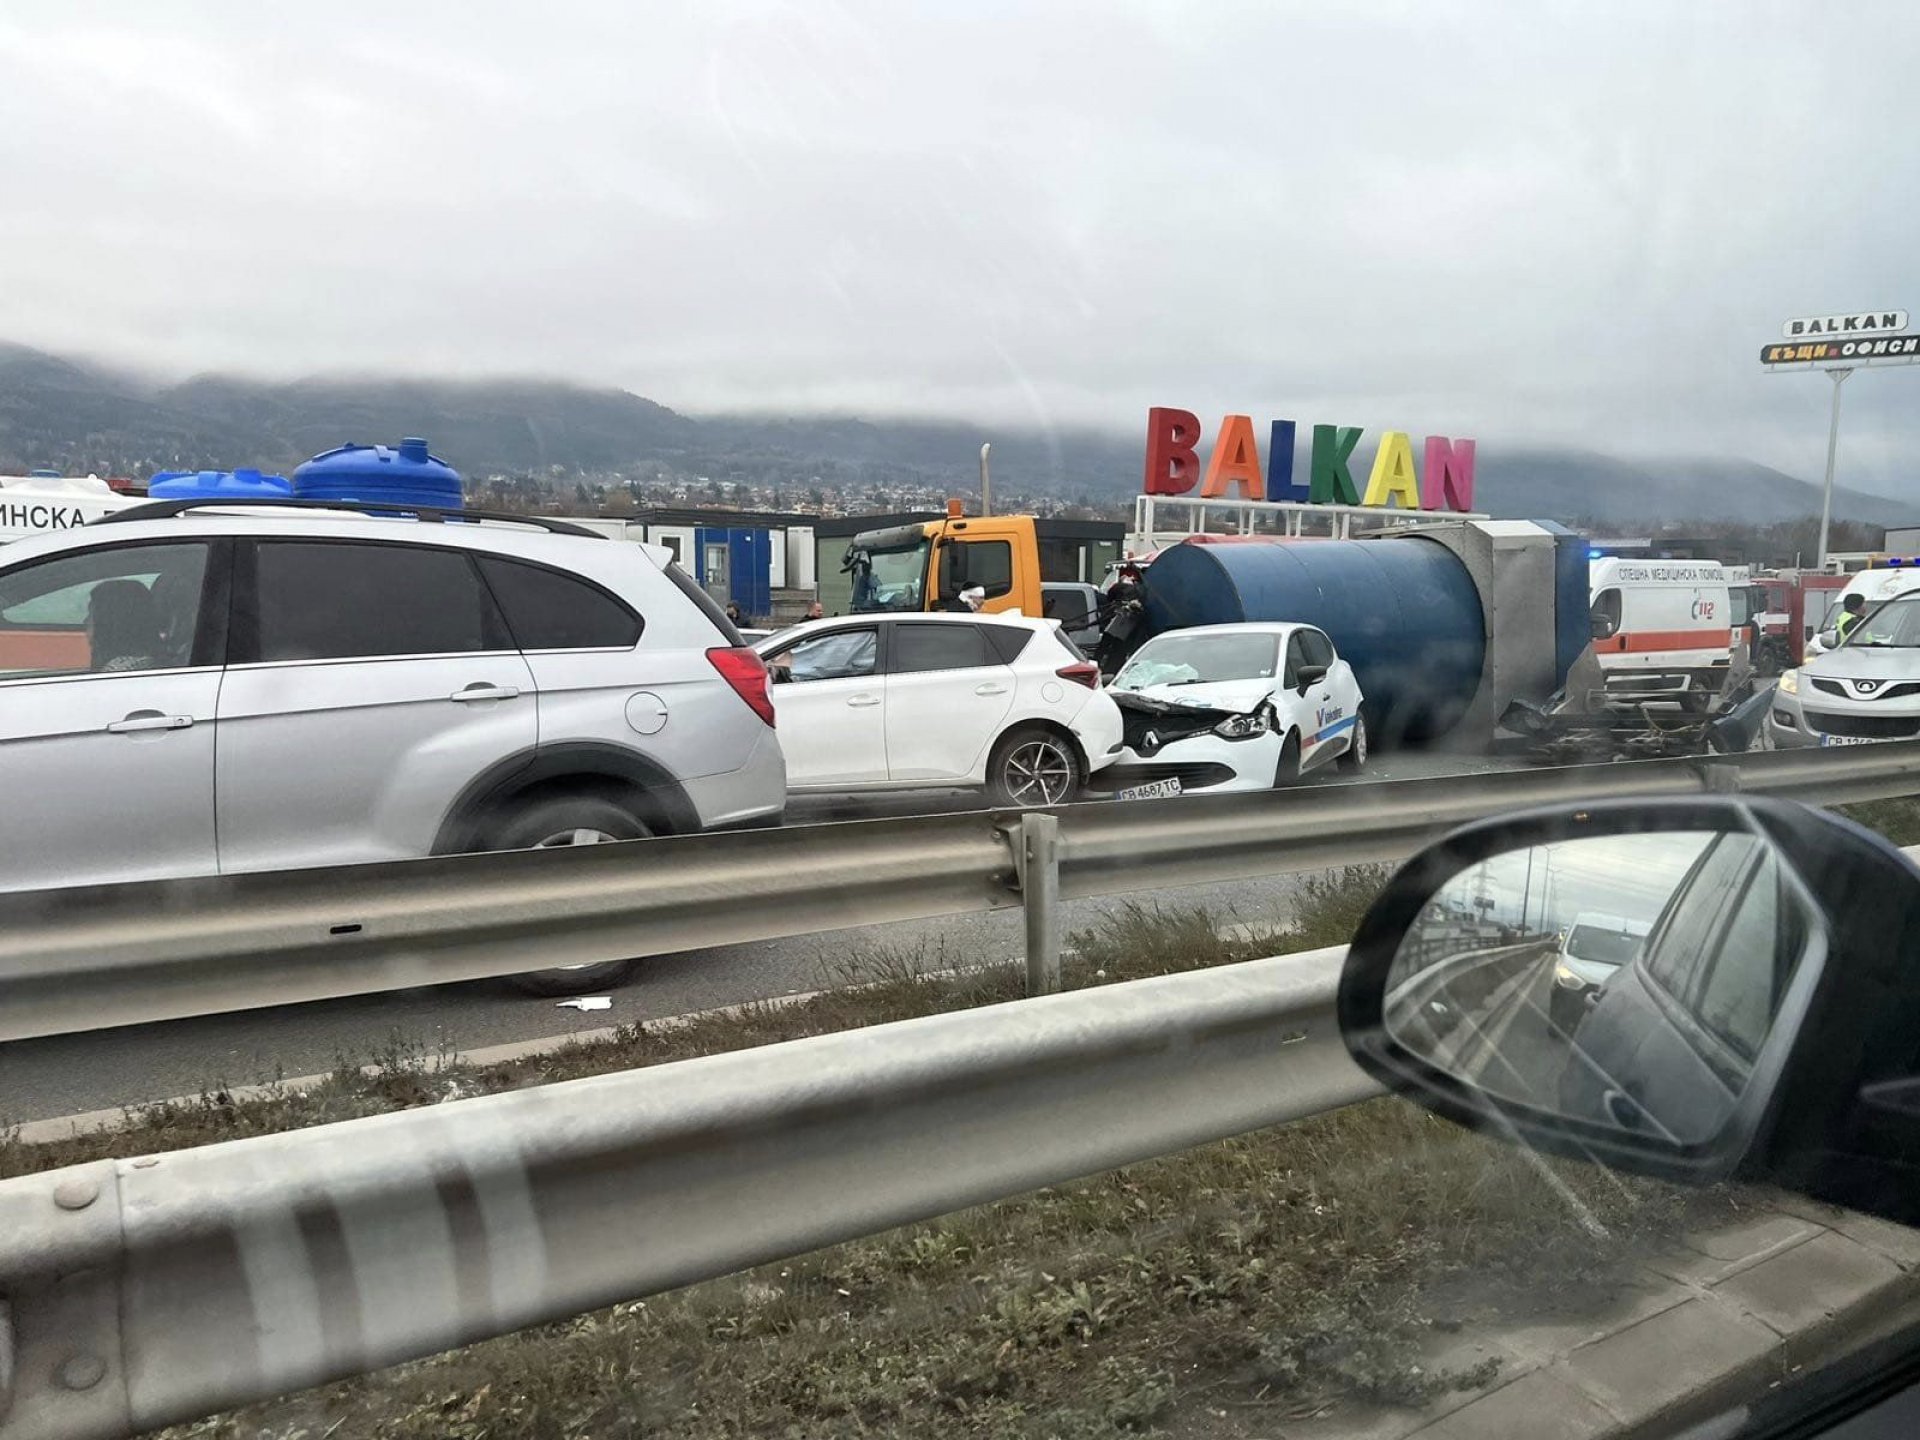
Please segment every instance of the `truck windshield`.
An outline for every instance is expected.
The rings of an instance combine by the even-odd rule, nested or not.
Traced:
[[[909,542],[877,548],[863,548],[857,544],[850,553],[850,567],[853,577],[851,610],[856,613],[887,611],[918,611],[925,608],[925,590],[929,542],[924,534]]]

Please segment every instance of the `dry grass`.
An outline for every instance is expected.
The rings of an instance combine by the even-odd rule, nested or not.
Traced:
[[[1896,797],[1834,807],[1835,812],[1885,836],[1895,845],[1904,846],[1920,844],[1920,797]]]
[[[1424,1346],[1465,1324],[1478,1324],[1549,1275],[1562,1298],[1605,1284],[1609,1269],[1656,1237],[1728,1212],[1733,1197],[1621,1181],[1585,1166],[1555,1164],[1552,1177],[1526,1159],[1396,1101],[1382,1100],[656,1297],[176,1431],[221,1440],[310,1437],[685,1437],[1088,1437],[1151,1429],[1183,1402],[1308,1409],[1353,1398],[1406,1403],[1486,1375],[1417,1368]],[[1556,1186],[1564,1185],[1606,1229],[1596,1238]]]

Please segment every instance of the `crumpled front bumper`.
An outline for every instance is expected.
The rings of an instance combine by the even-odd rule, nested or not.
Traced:
[[[1183,792],[1223,793],[1272,789],[1285,739],[1271,731],[1244,740],[1229,740],[1209,732],[1175,739],[1148,750],[1133,746],[1123,747],[1115,764],[1099,775],[1101,789],[1115,790],[1171,778],[1180,779]]]

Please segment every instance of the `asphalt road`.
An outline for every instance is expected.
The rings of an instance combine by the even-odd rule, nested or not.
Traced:
[[[853,957],[872,944],[917,952],[930,964],[961,964],[1019,957],[1022,946],[1022,916],[1013,911],[847,930],[650,958],[603,1012],[580,1012],[491,983],[436,987],[0,1045],[0,1126],[327,1070],[342,1058],[365,1060],[395,1041],[432,1050],[466,1050],[645,1020],[847,983]],[[1068,903],[1064,911],[1069,931],[1132,902],[1204,905],[1221,920],[1257,923],[1285,918],[1300,877],[1283,874],[1261,881],[1199,886]],[[960,792],[914,792],[879,796],[799,799],[791,804],[787,821],[798,824],[983,808],[980,797]],[[1366,780],[1519,768],[1516,761],[1430,752],[1378,756]],[[1348,783],[1327,773],[1311,783]]]

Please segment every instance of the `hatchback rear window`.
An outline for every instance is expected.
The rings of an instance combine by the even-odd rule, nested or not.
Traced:
[[[896,674],[983,667],[995,663],[983,631],[990,627],[962,624],[907,624],[899,624],[892,632],[889,669]]]
[[[987,625],[980,627],[985,633],[989,644],[1001,664],[1011,664],[1024,650],[1035,632],[1018,626],[1006,625]]]

